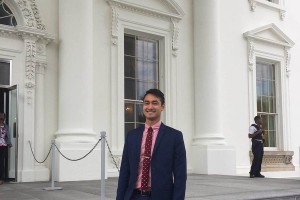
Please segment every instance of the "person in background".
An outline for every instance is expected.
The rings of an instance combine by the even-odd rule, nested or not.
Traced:
[[[7,124],[5,124],[5,115],[4,113],[0,113],[0,185],[4,183],[4,173],[5,166],[4,168],[5,161],[5,157],[7,150],[8,147],[12,147],[12,142],[11,144],[9,129]]]
[[[261,171],[261,166],[263,158],[264,150],[264,141],[263,137],[264,131],[262,128],[263,121],[262,120],[261,116],[257,116],[254,118],[255,124],[252,124],[249,128],[249,132],[248,137],[251,138],[252,142],[252,147],[253,159],[251,168],[249,174],[250,174],[250,178],[259,177],[259,178],[263,178],[266,176],[264,176],[260,173]]]

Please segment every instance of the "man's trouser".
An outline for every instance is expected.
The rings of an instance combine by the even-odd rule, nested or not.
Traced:
[[[250,173],[251,174],[255,175],[259,175],[261,171],[261,167],[264,151],[264,146],[262,140],[253,140],[252,143],[252,147],[253,159],[251,168]]]

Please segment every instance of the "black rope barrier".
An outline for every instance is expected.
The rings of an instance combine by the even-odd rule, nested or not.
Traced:
[[[31,143],[29,140],[30,149],[34,159],[37,163],[41,164],[45,162],[49,156],[52,149],[52,144],[47,155],[45,159],[41,162],[37,160],[34,154]]]
[[[72,159],[65,156],[59,149],[54,142],[54,145],[55,147],[60,154],[62,156],[66,159],[70,161],[78,161],[83,159],[89,155],[96,147],[102,139],[101,137],[98,141],[90,151],[85,155],[77,159]]]
[[[66,159],[70,161],[78,161],[83,159],[89,155],[96,147],[102,139],[101,137],[94,146],[88,153],[81,157],[77,159],[73,159],[69,158],[62,153],[56,145],[54,142],[53,144],[61,156],[62,156]],[[34,159],[36,162],[41,164],[45,162],[48,158],[50,154],[52,149],[52,144],[49,150],[47,155],[43,161],[38,161],[33,151],[31,142],[29,140],[30,149]],[[112,153],[111,149],[107,141],[108,140],[105,140],[107,148],[108,148],[109,152],[114,164],[118,171],[119,173],[120,171],[119,167],[115,159],[115,157]]]
[[[108,148],[110,154],[114,163],[116,168],[117,168],[118,172],[120,172],[119,168],[115,160],[114,155],[113,155],[111,150],[108,144],[107,140],[106,139],[106,144]]]

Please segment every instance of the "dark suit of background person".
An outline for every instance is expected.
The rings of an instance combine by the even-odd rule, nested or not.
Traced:
[[[165,125],[161,123],[154,146],[151,161],[151,195],[149,199],[154,200],[184,200],[185,196],[187,174],[186,153],[183,137],[181,132]],[[138,174],[138,168],[140,160],[141,145],[143,133],[145,126],[140,126],[139,128],[129,131],[126,138],[123,152],[120,172],[117,193],[117,200],[131,200],[136,190],[136,185]],[[149,100],[150,95],[150,101],[157,97],[147,93],[152,90],[148,90],[144,96],[144,104],[143,108],[146,119],[146,124],[148,120],[147,117],[151,117],[151,113],[147,113],[147,105],[145,105],[145,101]],[[161,109],[160,113],[164,109],[164,97]],[[160,114],[159,112],[159,121],[160,119]]]
[[[263,122],[260,116],[257,116],[254,118],[255,124],[252,124],[249,128],[249,132],[248,137],[252,139],[252,147],[253,159],[251,168],[249,174],[250,174],[250,178],[258,177],[260,178],[264,178],[264,176],[260,174],[261,170],[261,166],[263,158],[264,151],[263,136],[264,131],[261,127],[263,123]]]

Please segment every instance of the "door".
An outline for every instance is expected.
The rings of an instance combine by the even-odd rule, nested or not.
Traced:
[[[6,179],[17,182],[18,174],[18,119],[18,90],[17,85],[11,86],[6,86],[0,85],[0,112],[4,112],[6,114],[6,118],[5,123],[8,124],[12,143],[13,147],[8,150],[6,159],[5,164],[5,175]]]

